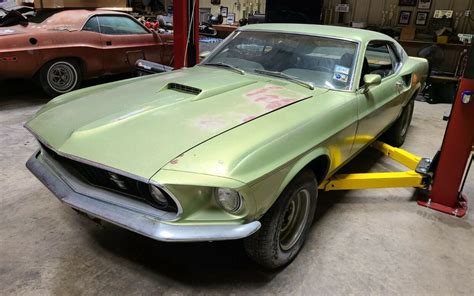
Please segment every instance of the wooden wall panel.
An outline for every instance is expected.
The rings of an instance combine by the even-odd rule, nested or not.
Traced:
[[[233,0],[221,0],[221,5],[212,5],[210,0],[200,0],[200,8],[211,8],[211,12],[214,16],[220,13],[220,6],[228,7],[228,13],[235,13],[235,21],[238,22],[243,16],[245,10],[247,13],[250,11],[250,7],[252,7],[252,10],[256,10],[256,5],[255,7],[256,0],[239,0],[241,1]],[[266,0],[259,0],[258,3],[261,13],[265,13],[265,6]],[[237,4],[240,3],[240,9]],[[252,2],[252,6],[248,5]]]
[[[348,0],[350,7],[350,12],[345,14],[344,21],[347,25],[353,21],[358,22],[365,22],[369,25],[399,26],[398,21],[400,11],[411,11],[412,13],[410,21],[410,25],[415,25],[416,11],[428,11],[426,10],[420,10],[416,7],[398,6],[399,0]],[[474,33],[474,24],[468,25],[468,17],[464,16],[465,10],[474,10],[474,0],[433,0],[432,3],[429,16],[431,18],[436,9],[449,9],[454,11],[454,24],[458,18],[457,25],[457,31],[465,33]],[[341,0],[324,0],[324,11],[330,14],[330,17],[325,17],[329,24],[337,24],[338,18],[338,14],[334,10],[336,4],[341,3]],[[470,18],[474,18],[473,14]]]

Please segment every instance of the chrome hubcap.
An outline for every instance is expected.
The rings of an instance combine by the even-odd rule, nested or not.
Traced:
[[[50,67],[48,71],[47,77],[49,85],[57,92],[65,92],[69,91],[74,88],[77,82],[77,74],[74,68],[68,64],[63,62],[59,62]]]
[[[281,249],[286,251],[292,248],[300,238],[302,234],[306,224],[309,217],[310,203],[310,194],[308,190],[302,189],[293,196],[288,204],[283,217],[283,221],[281,226],[279,240]]]

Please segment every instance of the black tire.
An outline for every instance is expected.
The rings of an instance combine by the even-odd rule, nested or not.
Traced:
[[[390,128],[383,135],[381,139],[384,142],[395,147],[399,147],[402,146],[406,138],[407,133],[410,126],[413,114],[414,108],[414,99],[411,99],[409,103],[404,107],[400,116]]]
[[[303,245],[313,220],[316,208],[317,200],[317,181],[312,171],[305,169],[296,176],[288,185],[275,203],[260,221],[262,225],[260,230],[244,240],[245,249],[249,257],[264,267],[272,269],[282,267],[290,263],[296,256],[301,249]],[[290,214],[301,216],[298,213],[302,215],[294,224],[291,220],[296,217]],[[298,207],[298,200],[303,201]],[[301,205],[305,204],[304,209]]]
[[[41,87],[49,96],[54,97],[74,90],[80,87],[82,80],[82,73],[80,65],[75,59],[61,59],[57,60],[51,61],[44,65],[40,70],[38,79]]]

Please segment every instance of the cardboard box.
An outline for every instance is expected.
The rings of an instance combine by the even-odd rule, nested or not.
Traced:
[[[415,39],[416,29],[415,27],[403,27],[401,31],[400,38],[400,40],[413,40]]]
[[[112,7],[123,8],[127,7],[127,0],[35,0],[35,8],[45,8],[49,9],[54,8],[91,8]]]
[[[437,43],[445,44],[448,43],[448,38],[449,40],[448,36],[437,36]]]

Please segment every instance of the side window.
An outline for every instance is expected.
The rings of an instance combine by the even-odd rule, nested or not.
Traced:
[[[391,58],[394,71],[396,71],[398,68],[401,62],[401,59],[398,54],[396,50],[396,49],[395,45],[391,44],[389,44],[388,49],[389,47],[390,56]]]
[[[142,34],[147,34],[149,33],[146,29],[136,22],[130,18],[125,16],[99,16],[99,20],[101,33],[111,35],[119,35]]]
[[[100,33],[99,25],[98,22],[98,18],[95,16],[94,16],[87,21],[82,30],[84,31],[88,31]]]
[[[398,57],[394,52],[388,43],[384,42],[370,42],[367,47],[365,56],[364,67],[362,75],[369,74],[378,74],[382,76],[382,78],[388,77],[394,73],[399,64]]]

